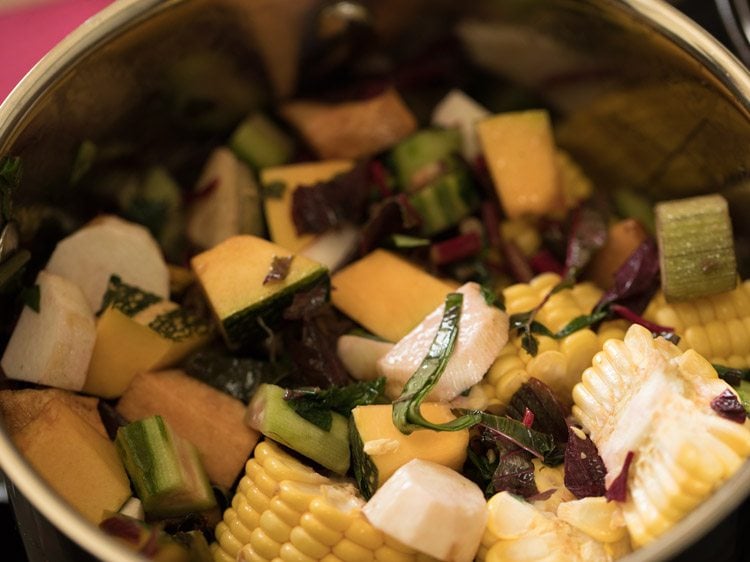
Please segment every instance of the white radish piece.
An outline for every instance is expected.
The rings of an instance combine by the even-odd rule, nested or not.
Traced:
[[[40,292],[39,313],[28,306],[24,307],[0,362],[3,371],[8,378],[59,388],[77,391],[83,388],[96,337],[95,317],[81,290],[73,283],[59,276],[41,270],[36,281]]]
[[[209,249],[230,237],[240,234],[261,235],[263,230],[260,195],[258,186],[249,168],[237,158],[228,148],[220,147],[213,151],[203,170],[194,190],[196,197],[188,209],[186,230],[188,238],[194,245],[202,249]]]
[[[51,256],[46,268],[48,272],[63,277],[76,284],[82,291],[92,311],[97,312],[100,308],[111,275],[117,275],[126,283],[165,298],[169,297],[169,274],[161,251],[157,243],[145,227],[113,216],[105,216],[97,219],[59,242]]]
[[[377,361],[384,356],[393,348],[394,344],[365,337],[347,334],[339,337],[337,344],[337,354],[346,369],[352,377],[360,381],[369,381],[378,378],[379,374],[377,367]]]
[[[317,237],[299,253],[304,256],[326,266],[332,272],[337,270],[352,253],[357,243],[359,230],[351,225],[345,225],[338,229],[326,232]]]
[[[119,513],[121,514],[140,521],[145,521],[145,512],[141,500],[136,497],[132,497],[126,501],[124,505],[120,508]]]
[[[374,495],[364,507],[363,512],[372,525],[411,548],[446,562],[471,562],[477,551],[487,522],[488,514],[484,495],[477,485],[450,468],[428,461],[415,459],[400,467]]]
[[[498,355],[508,339],[508,316],[498,308],[487,303],[478,284],[470,281],[456,291],[464,295],[457,340],[446,368],[437,384],[427,396],[426,401],[449,401],[480,381]],[[397,343],[389,353],[378,361],[378,372],[388,379],[388,389],[401,388],[417,369],[425,357],[434,338],[443,315],[444,304],[431,313],[415,328]]]
[[[432,115],[432,124],[447,128],[459,128],[462,138],[462,154],[467,161],[472,162],[481,154],[481,148],[475,126],[476,122],[492,115],[487,109],[458,89],[452,89],[436,106]]]

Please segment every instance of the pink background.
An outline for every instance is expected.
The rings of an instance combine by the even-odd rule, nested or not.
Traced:
[[[33,2],[15,0],[9,7],[7,0],[0,0],[0,103],[28,70],[56,44],[87,18],[109,4],[113,0],[37,0]]]

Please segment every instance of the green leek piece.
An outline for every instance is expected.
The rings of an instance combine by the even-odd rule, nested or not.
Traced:
[[[283,165],[290,161],[294,150],[294,144],[293,139],[262,113],[255,113],[239,124],[229,140],[229,146],[235,154],[252,168],[256,170],[267,167]]]
[[[662,290],[668,301],[686,300],[727,291],[734,289],[737,283],[737,269],[733,237],[727,202],[722,196],[715,194],[659,203],[656,207],[656,226],[660,260]]]
[[[153,416],[129,424],[118,430],[115,443],[138,496],[142,502],[146,513],[150,516],[160,518],[181,516],[191,512],[201,512],[217,507],[216,500],[200,460],[198,452],[192,444],[176,435],[167,423],[161,416]]]
[[[245,420],[247,424],[269,438],[288,447],[336,473],[343,474],[347,472],[350,463],[349,432],[347,418],[335,412],[331,412],[332,417],[330,430],[326,431],[296,413],[284,397],[285,389],[271,384],[262,384],[249,404]]]
[[[421,218],[421,236],[430,237],[448,228],[455,226],[464,218],[472,213],[477,208],[480,201],[468,172],[463,165],[459,164],[451,171],[435,179],[415,193],[409,195],[409,201]]]

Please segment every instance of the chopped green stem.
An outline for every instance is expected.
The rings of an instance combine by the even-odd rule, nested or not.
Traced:
[[[407,435],[418,429],[430,429],[440,431],[459,431],[477,424],[483,415],[479,412],[472,412],[450,422],[439,424],[432,423],[423,417],[420,411],[421,404],[440,379],[448,363],[457,339],[463,299],[463,295],[459,293],[451,293],[446,297],[445,308],[438,330],[426,356],[416,371],[405,384],[402,393],[393,405],[393,423],[403,433]]]

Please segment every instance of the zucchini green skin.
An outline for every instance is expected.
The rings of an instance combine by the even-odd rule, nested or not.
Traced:
[[[237,156],[255,170],[286,164],[291,159],[294,149],[294,143],[292,139],[270,120],[262,114],[256,114],[249,117],[240,124],[229,139],[229,147]]]
[[[332,411],[332,424],[330,430],[326,431],[297,414],[284,398],[284,389],[276,385],[262,384],[248,406],[247,423],[252,427],[273,440],[286,446],[325,467],[339,474],[345,474],[350,466],[349,422],[345,417]]]
[[[176,437],[161,416],[153,416],[129,424],[119,429],[115,441],[116,446],[136,491],[143,504],[146,513],[155,517],[170,517],[208,510],[216,506],[216,501],[196,450],[191,444]]]
[[[296,293],[309,290],[322,281],[326,284],[326,291],[330,291],[330,281],[327,268],[321,267],[297,283],[286,287],[272,296],[256,303],[251,304],[245,308],[221,320],[221,327],[229,347],[233,349],[246,348],[256,346],[268,336],[267,328],[272,330],[280,325],[284,309],[288,307],[292,302]]]
[[[419,214],[422,220],[421,233],[426,238],[458,224],[461,220],[475,211],[479,204],[480,200],[473,186],[467,170],[459,166],[452,171],[438,178],[417,192],[409,196],[409,201]]]
[[[406,191],[410,190],[414,174],[427,165],[448,159],[461,151],[461,135],[459,129],[440,129],[434,128],[420,131],[409,137],[394,147],[391,153],[391,160],[395,168],[398,181],[401,188]]]

